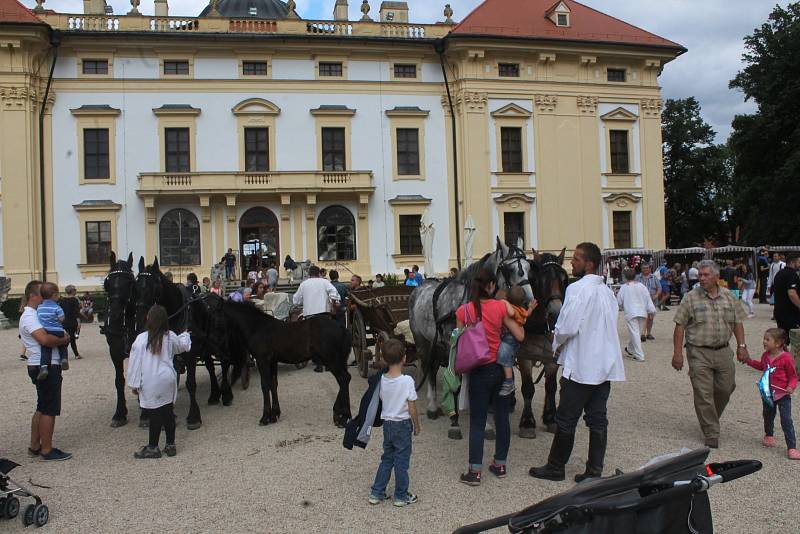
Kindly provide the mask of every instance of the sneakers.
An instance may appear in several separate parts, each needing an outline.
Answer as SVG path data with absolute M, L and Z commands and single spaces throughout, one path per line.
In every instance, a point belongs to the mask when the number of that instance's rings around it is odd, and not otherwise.
M 460 475 L 460 482 L 470 486 L 479 486 L 481 482 L 481 471 L 476 471 L 468 470 L 468 472 Z
M 162 454 L 158 447 L 152 448 L 145 446 L 138 451 L 134 453 L 134 458 L 139 459 L 156 459 L 161 458 Z
M 765 435 L 762 439 L 762 445 L 765 447 L 773 447 L 776 445 L 776 441 L 774 437 L 772 436 L 767 436 Z
M 21 361 L 27 361 L 27 356 L 24 354 L 20 354 L 19 358 L 20 358 Z
M 407 491 L 406 497 L 400 500 L 396 499 L 394 500 L 393 505 L 397 507 L 402 507 L 416 503 L 418 500 L 417 496 Z
M 789 460 L 800 460 L 800 452 L 796 449 L 789 449 L 787 455 Z
M 645 358 L 641 358 L 636 356 L 629 351 L 626 346 L 624 350 L 626 355 L 628 358 L 638 362 L 643 362 Z
M 506 464 L 497 464 L 493 461 L 489 466 L 489 471 L 497 477 L 502 479 L 506 477 Z
M 641 336 L 640 337 L 640 341 L 643 343 L 647 341 L 647 337 L 643 335 Z
M 60 450 L 56 448 L 52 448 L 49 453 L 40 455 L 43 461 L 64 461 L 72 458 L 72 454 Z
M 381 503 L 386 500 L 389 500 L 390 497 L 384 494 L 383 496 L 378 496 L 371 494 L 370 495 L 368 499 L 369 504 L 374 505 L 380 504 Z
M 653 334 L 648 334 L 646 337 L 647 340 L 655 340 L 654 336 L 651 335 Z
M 163 452 L 169 457 L 173 457 L 177 454 L 177 450 L 175 444 L 168 444 L 164 446 Z
M 40 369 L 36 379 L 38 381 L 43 381 L 47 379 L 49 375 L 49 372 L 47 367 L 40 367 Z
M 60 363 L 62 372 L 63 371 L 65 371 L 69 370 L 69 364 L 68 360 L 62 360 Z
M 513 380 L 505 380 L 503 383 L 499 392 L 499 396 L 507 396 L 512 395 L 515 391 L 515 385 Z
M 82 359 L 83 357 L 79 354 L 75 354 L 75 359 Z
M 719 448 L 719 442 L 718 438 L 706 438 L 705 441 L 705 446 L 712 449 L 716 449 Z
M 39 457 L 41 454 L 41 449 L 34 449 L 30 447 L 28 447 L 28 456 L 34 458 Z

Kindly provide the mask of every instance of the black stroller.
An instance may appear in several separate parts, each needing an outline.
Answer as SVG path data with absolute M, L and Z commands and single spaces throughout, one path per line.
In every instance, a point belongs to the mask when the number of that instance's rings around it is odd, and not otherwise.
M 27 505 L 22 518 L 25 527 L 34 524 L 38 527 L 44 526 L 49 521 L 49 511 L 47 506 L 43 504 L 41 498 L 11 479 L 7 474 L 20 465 L 5 458 L 0 458 L 0 518 L 13 519 L 20 513 L 20 502 L 18 496 L 33 498 L 36 503 Z
M 712 514 L 707 492 L 714 484 L 727 482 L 753 473 L 761 469 L 762 464 L 754 459 L 704 465 L 710 450 L 700 449 L 655 462 L 640 470 L 625 474 L 584 482 L 565 492 L 544 500 L 517 513 L 507 515 L 459 528 L 454 534 L 478 533 L 505 526 L 512 533 L 602 534 L 607 533 L 658 534 L 709 534 L 713 532 Z

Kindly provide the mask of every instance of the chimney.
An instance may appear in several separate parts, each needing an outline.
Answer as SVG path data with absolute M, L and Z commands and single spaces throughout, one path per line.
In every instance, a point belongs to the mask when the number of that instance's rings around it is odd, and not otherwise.
M 155 14 L 156 17 L 169 17 L 168 10 L 169 12 L 168 4 L 168 0 L 154 0 Z
M 409 18 L 408 15 L 409 8 L 405 1 L 382 1 L 380 9 L 380 22 L 397 23 L 408 23 Z
M 83 6 L 84 14 L 89 15 L 104 15 L 106 6 L 105 0 L 83 0 Z
M 349 21 L 348 4 L 347 0 L 336 0 L 334 8 L 333 17 L 334 21 Z

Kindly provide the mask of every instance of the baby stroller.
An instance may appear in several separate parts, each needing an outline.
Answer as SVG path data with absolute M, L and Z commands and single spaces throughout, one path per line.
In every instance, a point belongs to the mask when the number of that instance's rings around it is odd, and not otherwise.
M 700 449 L 663 459 L 656 459 L 642 469 L 629 473 L 584 482 L 567 491 L 544 500 L 521 511 L 459 528 L 454 534 L 477 533 L 504 526 L 512 533 L 552 534 L 572 534 L 633 533 L 638 534 L 709 534 L 713 532 L 712 516 L 707 491 L 716 484 L 728 482 L 753 473 L 761 469 L 762 464 L 754 459 L 704 465 L 710 450 Z
M 22 519 L 25 526 L 34 524 L 38 527 L 44 526 L 49 521 L 49 511 L 47 506 L 43 504 L 41 498 L 15 482 L 7 474 L 20 465 L 7 459 L 0 458 L 0 518 L 13 519 L 20 513 L 20 502 L 18 496 L 31 498 L 35 499 L 35 504 L 29 504 L 25 509 Z

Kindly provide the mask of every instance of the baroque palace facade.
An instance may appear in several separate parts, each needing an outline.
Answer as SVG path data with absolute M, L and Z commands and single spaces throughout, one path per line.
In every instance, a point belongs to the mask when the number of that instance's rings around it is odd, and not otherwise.
M 2 192 L 2 267 L 17 294 L 28 279 L 41 277 L 86 289 L 99 287 L 108 269 L 109 254 L 157 257 L 166 270 L 206 273 L 230 247 L 243 256 L 255 251 L 280 263 L 285 256 L 360 273 L 397 272 L 413 263 L 422 264 L 419 222 L 426 209 L 435 229 L 433 265 L 441 274 L 465 258 L 465 221 L 474 221 L 474 256 L 494 248 L 495 237 L 541 250 L 559 250 L 590 239 L 608 248 L 665 246 L 659 75 L 664 65 L 686 51 L 681 46 L 570 0 L 487 0 L 457 24 L 448 5 L 442 23 L 410 24 L 406 2 L 384 2 L 376 14 L 364 0 L 361 19 L 349 20 L 347 0 L 337 0 L 332 20 L 303 20 L 291 0 L 214 0 L 196 17 L 170 17 L 166 0 L 155 0 L 155 15 L 141 15 L 138 0 L 129 14 L 113 14 L 102 0 L 84 0 L 84 14 L 64 14 L 46 10 L 40 1 L 31 11 L 14 0 L 0 0 L 0 173 Z

